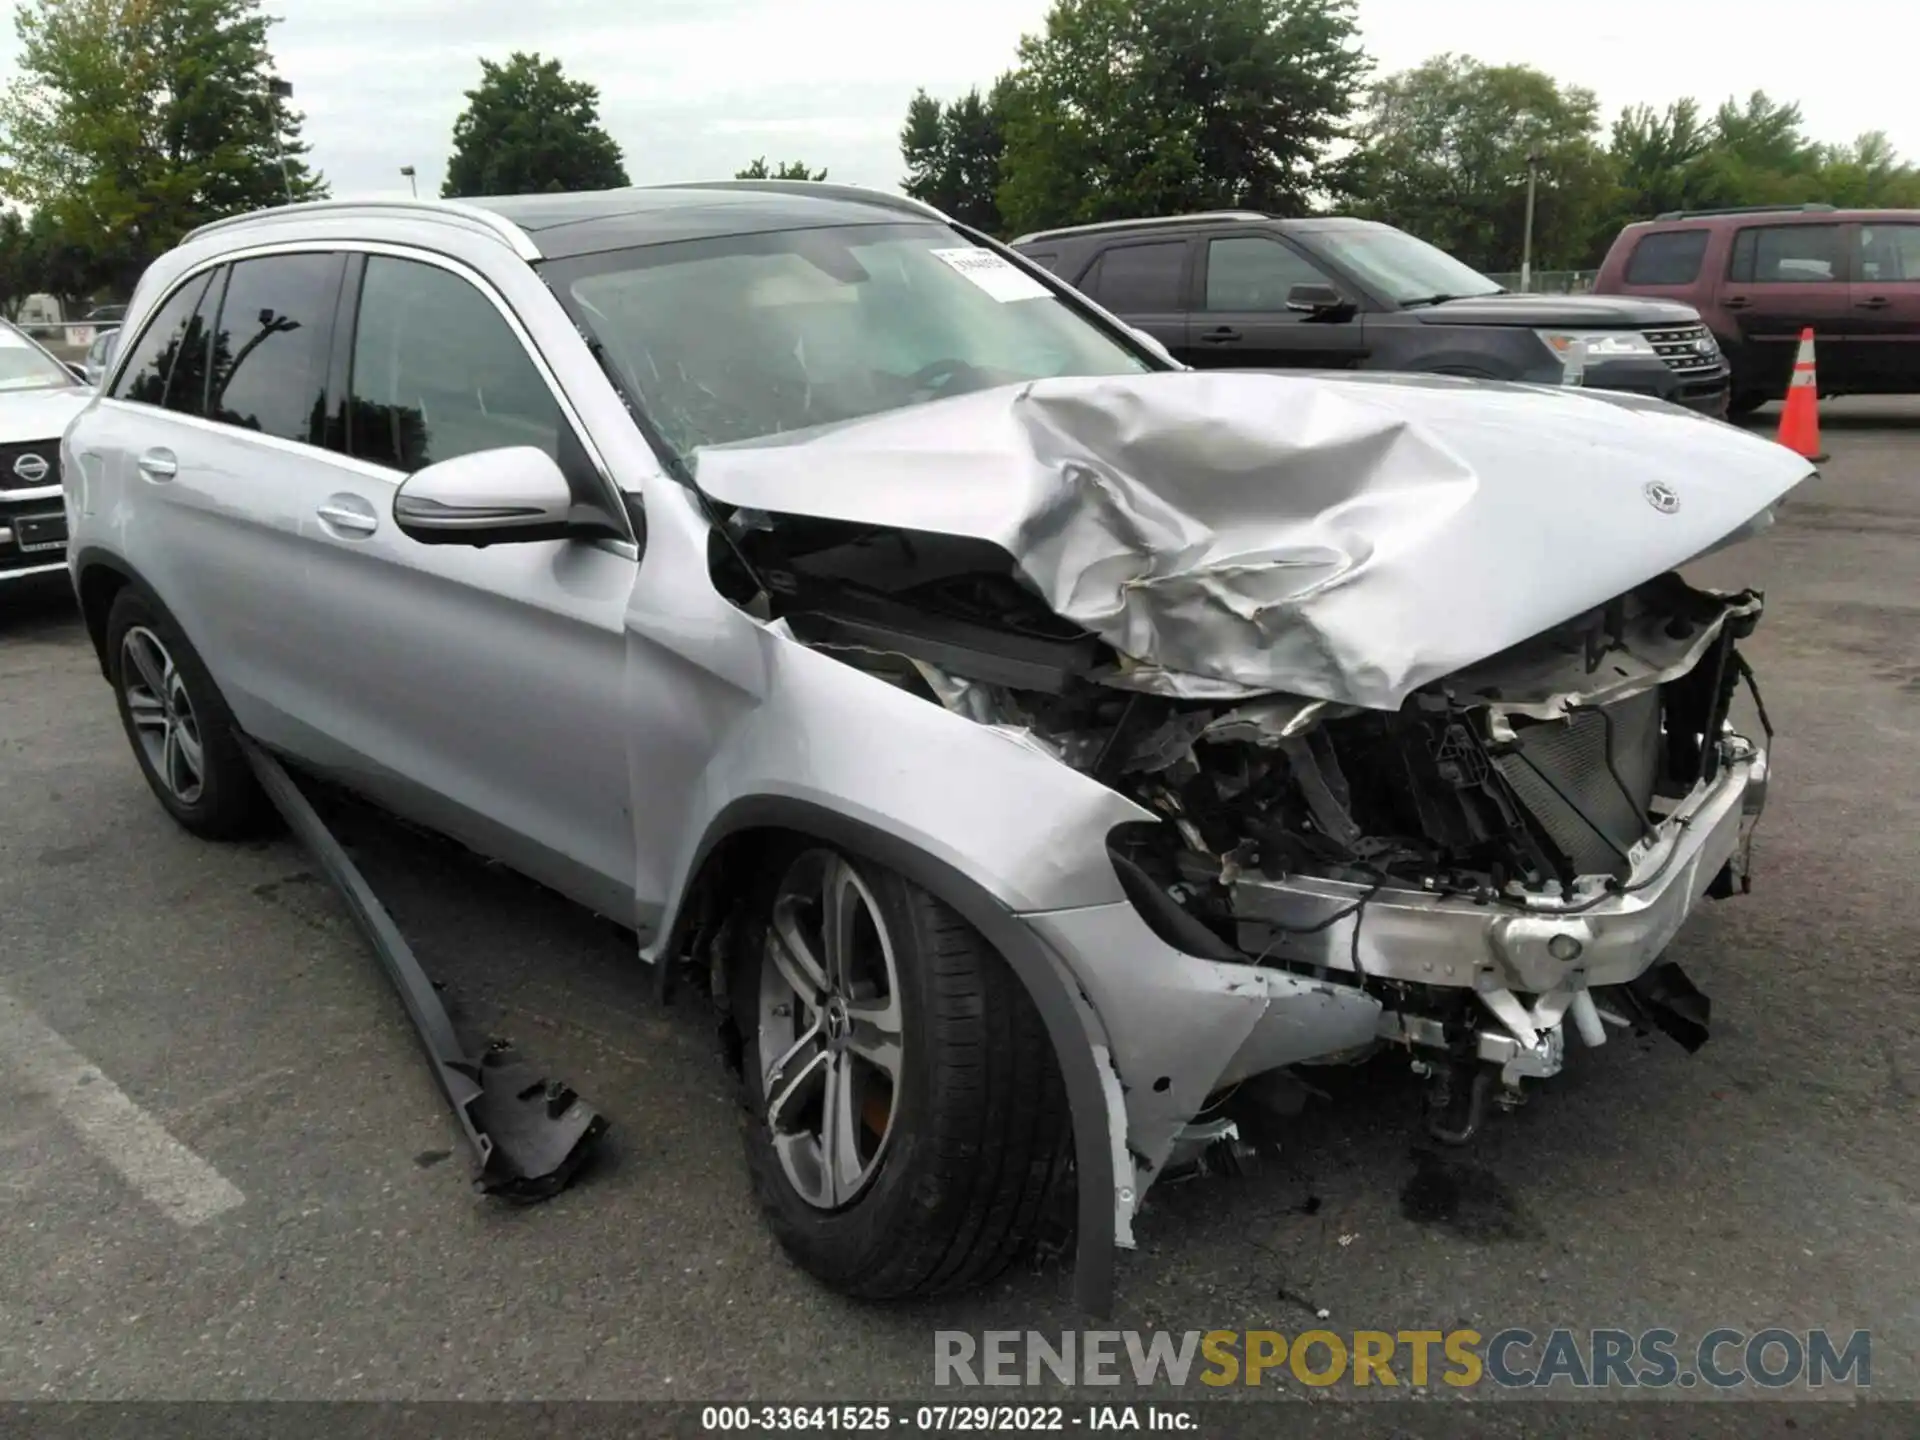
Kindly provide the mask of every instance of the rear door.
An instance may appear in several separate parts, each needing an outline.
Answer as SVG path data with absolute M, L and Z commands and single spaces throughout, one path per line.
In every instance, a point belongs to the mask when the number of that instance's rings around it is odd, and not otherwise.
M 118 493 L 137 493 L 140 535 L 129 540 L 147 578 L 209 666 L 243 729 L 272 744 L 288 738 L 301 705 L 303 656 L 289 637 L 305 608 L 300 579 L 303 481 L 330 464 L 317 443 L 344 256 L 310 251 L 241 258 L 191 279 L 166 301 L 128 359 L 93 431 L 97 449 L 116 470 Z
M 1286 239 L 1268 232 L 1214 235 L 1205 239 L 1197 287 L 1201 299 L 1190 325 L 1191 363 L 1204 367 L 1337 369 L 1357 366 L 1364 356 L 1363 327 L 1357 308 L 1335 320 L 1286 309 L 1287 296 L 1296 284 L 1326 285 L 1353 299 L 1348 288 Z
M 424 546 L 401 533 L 392 520 L 393 495 L 408 475 L 430 464 L 485 450 L 531 445 L 548 453 L 581 485 L 605 488 L 608 509 L 624 514 L 543 360 L 505 300 L 478 274 L 438 256 L 397 252 L 354 257 L 333 389 L 345 399 L 330 418 L 331 466 L 299 496 L 310 608 L 292 626 L 303 655 L 308 743 L 317 759 L 403 812 L 623 923 L 634 923 L 634 828 L 628 802 L 625 612 L 638 573 L 633 540 Z
M 1187 309 L 1192 247 L 1184 237 L 1147 240 L 1126 239 L 1106 246 L 1072 284 L 1105 308 L 1158 340 L 1179 359 L 1191 363 Z
M 1850 295 L 1858 363 L 1855 388 L 1862 391 L 1920 394 L 1920 220 L 1883 221 L 1862 221 L 1857 227 Z
M 1740 388 L 1784 397 L 1802 329 L 1810 326 L 1815 332 L 1821 388 L 1840 391 L 1855 384 L 1858 349 L 1848 276 L 1847 226 L 1839 223 L 1751 224 L 1737 229 L 1730 248 L 1727 278 L 1721 288 L 1720 310 L 1731 315 L 1739 333 L 1736 366 Z

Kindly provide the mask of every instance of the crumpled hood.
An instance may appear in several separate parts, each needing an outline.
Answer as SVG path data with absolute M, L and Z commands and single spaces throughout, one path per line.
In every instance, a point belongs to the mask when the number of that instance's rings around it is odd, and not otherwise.
M 1601 392 L 1490 385 L 1432 377 L 1323 377 L 1249 372 L 1170 372 L 1128 377 L 1050 380 L 989 391 L 698 454 L 697 482 L 713 499 L 751 509 L 974 537 L 998 544 L 1053 611 L 1089 629 L 1134 663 L 1124 683 L 1165 694 L 1224 699 L 1279 691 L 1383 710 L 1397 709 L 1411 691 L 1558 625 L 1698 555 L 1763 512 L 1812 472 L 1808 462 L 1777 445 L 1669 405 Z
M 76 386 L 14 391 L 0 391 L 0 445 L 61 439 L 68 425 L 93 396 L 92 388 Z

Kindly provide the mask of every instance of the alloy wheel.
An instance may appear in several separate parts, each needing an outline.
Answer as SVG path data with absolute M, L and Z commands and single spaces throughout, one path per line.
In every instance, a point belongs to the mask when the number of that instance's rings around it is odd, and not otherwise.
M 163 786 L 181 804 L 191 806 L 198 802 L 204 790 L 204 759 L 200 727 L 182 675 L 162 640 L 144 625 L 128 628 L 121 645 L 121 687 L 136 740 Z
M 761 970 L 758 1035 L 766 1118 L 776 1155 L 794 1191 L 815 1208 L 832 1211 L 853 1202 L 876 1175 L 895 1126 L 902 1083 L 903 1034 L 894 940 L 870 888 L 849 861 L 823 848 L 803 853 L 790 867 L 776 892 Z

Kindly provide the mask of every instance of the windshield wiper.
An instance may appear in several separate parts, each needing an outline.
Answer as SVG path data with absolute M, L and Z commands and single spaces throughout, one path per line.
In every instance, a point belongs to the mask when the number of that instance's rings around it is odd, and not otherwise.
M 1403 309 L 1437 305 L 1463 299 L 1484 298 L 1495 295 L 1503 295 L 1513 293 L 1505 287 L 1496 287 L 1489 290 L 1465 294 L 1443 293 L 1403 299 L 1398 302 Z

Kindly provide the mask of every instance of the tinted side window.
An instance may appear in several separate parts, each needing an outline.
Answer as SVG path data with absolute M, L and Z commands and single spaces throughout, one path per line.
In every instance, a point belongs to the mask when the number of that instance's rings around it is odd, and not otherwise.
M 521 341 L 493 304 L 467 281 L 435 265 L 372 255 L 367 259 L 359 307 L 350 385 L 349 447 L 356 457 L 408 472 L 469 453 L 518 446 L 535 446 L 559 461 L 565 421 L 557 401 Z
M 1642 236 L 1627 263 L 1624 278 L 1626 283 L 1641 285 L 1685 285 L 1697 280 L 1709 236 L 1708 230 L 1696 229 L 1653 233 Z
M 210 362 L 208 418 L 289 440 L 313 442 L 322 423 L 332 328 L 344 260 L 339 254 L 296 254 L 242 261 L 232 266 L 214 334 Z
M 1058 251 L 1044 251 L 1031 250 L 1022 252 L 1025 257 L 1032 262 L 1050 271 L 1058 271 L 1060 258 Z
M 181 287 L 162 306 L 142 334 L 110 393 L 115 397 L 157 406 L 165 404 L 169 379 L 180 351 L 188 341 L 187 330 L 211 277 L 202 274 Z
M 1110 310 L 1120 314 L 1169 313 L 1184 309 L 1182 286 L 1186 249 L 1184 240 L 1113 246 L 1102 253 L 1079 286 Z
M 1210 311 L 1284 311 L 1288 291 L 1296 284 L 1330 284 L 1328 276 L 1304 257 L 1279 241 L 1257 236 L 1239 236 L 1209 240 L 1205 308 Z
M 215 322 L 231 273 L 231 267 L 223 266 L 211 273 L 210 280 L 182 337 L 167 388 L 167 409 L 202 417 L 206 415 Z
M 1746 228 L 1736 236 L 1728 278 L 1743 283 L 1817 283 L 1839 281 L 1844 275 L 1841 259 L 1841 228 L 1837 225 L 1793 225 Z

